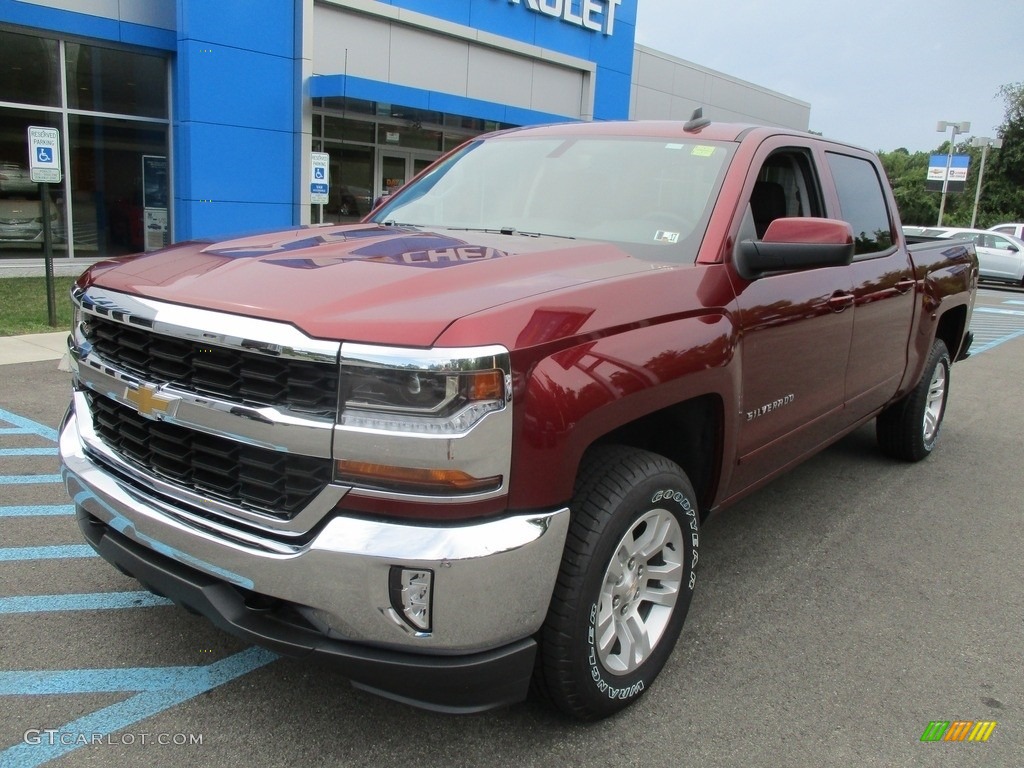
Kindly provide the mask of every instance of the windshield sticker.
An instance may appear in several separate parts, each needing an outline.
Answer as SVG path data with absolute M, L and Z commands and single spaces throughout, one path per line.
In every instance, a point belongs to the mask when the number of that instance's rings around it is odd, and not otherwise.
M 665 150 L 680 150 L 684 148 L 685 144 L 671 143 L 665 145 Z
M 709 157 L 713 156 L 717 147 L 705 145 L 695 145 L 691 151 L 691 155 L 699 157 Z
M 654 235 L 654 240 L 657 242 L 671 243 L 673 244 L 678 242 L 681 234 L 677 232 L 659 231 Z

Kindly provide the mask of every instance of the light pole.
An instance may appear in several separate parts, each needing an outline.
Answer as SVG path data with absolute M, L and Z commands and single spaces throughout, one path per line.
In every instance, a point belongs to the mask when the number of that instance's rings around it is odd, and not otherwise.
M 972 146 L 977 147 L 982 147 L 981 165 L 979 170 L 970 228 L 974 229 L 976 222 L 983 177 L 988 149 L 991 147 L 998 149 L 1002 147 L 1002 139 L 992 139 L 988 137 L 975 137 L 972 141 Z
M 959 122 L 939 121 L 937 125 L 937 131 L 942 132 L 950 129 L 951 135 L 949 150 L 947 156 L 945 175 L 943 181 L 939 215 L 937 225 L 941 227 L 945 206 L 949 179 L 956 135 L 970 131 L 970 122 Z

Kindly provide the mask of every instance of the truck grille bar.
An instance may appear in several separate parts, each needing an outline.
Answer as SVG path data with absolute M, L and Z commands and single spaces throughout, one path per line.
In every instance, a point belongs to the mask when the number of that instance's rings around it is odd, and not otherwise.
M 290 454 L 248 445 L 165 422 L 148 419 L 132 409 L 89 390 L 86 394 L 96 432 L 107 446 L 126 461 L 141 467 L 170 482 L 227 503 L 286 520 L 292 519 L 316 495 L 326 487 L 331 477 L 331 461 L 327 459 Z
M 150 382 L 162 384 L 171 382 L 176 388 L 251 405 L 266 405 L 328 417 L 337 417 L 338 366 L 331 364 L 277 357 L 255 352 L 251 353 L 158 334 L 147 328 L 138 328 L 97 316 L 90 316 L 82 331 L 97 356 L 115 366 L 131 372 Z

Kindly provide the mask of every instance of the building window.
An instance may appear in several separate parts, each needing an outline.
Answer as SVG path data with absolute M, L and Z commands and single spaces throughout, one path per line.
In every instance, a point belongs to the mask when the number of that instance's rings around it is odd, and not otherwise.
M 157 208 L 167 209 L 166 176 L 152 171 L 143 160 L 149 157 L 166 157 L 167 127 L 162 125 L 139 124 L 123 120 L 72 114 L 69 118 L 71 201 L 75 249 L 82 255 L 97 252 L 104 255 L 140 252 L 149 249 L 155 238 L 147 236 L 152 217 L 147 220 L 147 195 Z M 164 238 L 160 237 L 156 246 L 162 247 Z
M 40 257 L 43 246 L 43 227 L 49 224 L 55 256 L 105 257 L 152 249 L 167 244 L 170 214 L 168 161 L 169 125 L 167 58 L 157 55 L 32 35 L 0 28 L 0 258 Z M 63 181 L 45 186 L 30 181 L 27 134 L 30 126 L 56 128 L 61 135 Z M 49 222 L 44 221 L 43 207 L 49 207 Z M 62 71 L 67 91 L 61 90 Z
M 69 108 L 86 111 L 123 114 L 160 118 L 168 117 L 166 60 L 162 57 L 75 43 L 66 43 L 66 65 Z
M 60 105 L 60 74 L 57 41 L 0 30 L 0 101 L 55 107 Z

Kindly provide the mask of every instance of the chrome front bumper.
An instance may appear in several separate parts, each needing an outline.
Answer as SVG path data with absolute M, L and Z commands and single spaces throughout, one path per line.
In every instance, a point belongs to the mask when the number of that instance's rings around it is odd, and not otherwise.
M 151 552 L 155 561 L 165 559 L 231 587 L 242 596 L 262 596 L 286 603 L 327 639 L 421 654 L 467 654 L 499 648 L 531 636 L 544 620 L 561 559 L 569 515 L 567 509 L 454 525 L 433 525 L 362 519 L 335 513 L 299 543 L 283 537 L 264 538 L 252 532 L 235 531 L 170 502 L 149 489 L 120 476 L 92 458 L 79 433 L 79 416 L 70 411 L 60 435 L 63 478 L 81 520 L 99 525 L 133 544 L 142 557 Z M 433 625 L 430 633 L 415 633 L 395 614 L 389 590 L 389 575 L 393 566 L 433 571 Z

